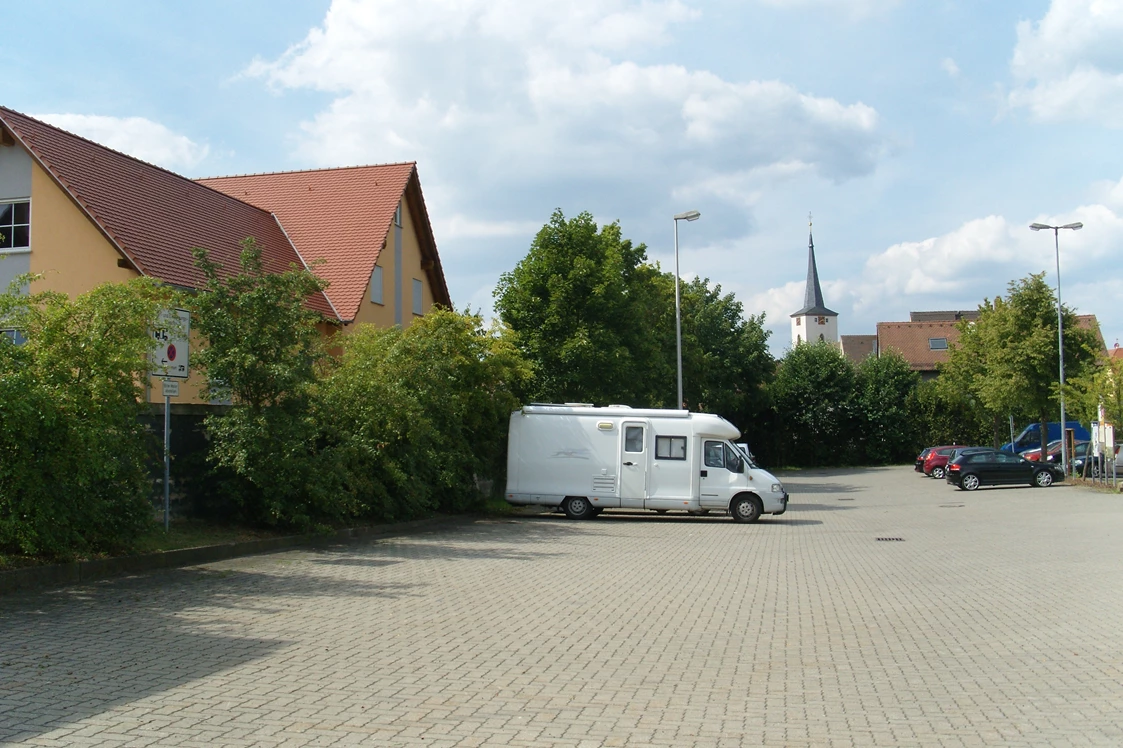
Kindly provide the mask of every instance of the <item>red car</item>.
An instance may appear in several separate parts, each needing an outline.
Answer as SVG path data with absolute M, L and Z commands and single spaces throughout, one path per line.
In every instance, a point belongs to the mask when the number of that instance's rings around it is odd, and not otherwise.
M 963 445 L 950 445 L 931 448 L 925 459 L 923 466 L 923 471 L 925 475 L 938 479 L 944 479 L 947 465 L 950 456 L 954 450 L 961 447 Z

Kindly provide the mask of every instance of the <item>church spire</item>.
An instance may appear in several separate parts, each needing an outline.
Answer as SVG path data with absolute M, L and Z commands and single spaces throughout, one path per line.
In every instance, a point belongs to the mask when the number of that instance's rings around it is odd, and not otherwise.
M 826 307 L 824 301 L 816 266 L 811 218 L 809 213 L 809 240 L 807 277 L 805 291 L 805 300 L 804 307 L 790 316 L 794 317 L 806 315 L 827 316 L 837 316 L 837 313 Z

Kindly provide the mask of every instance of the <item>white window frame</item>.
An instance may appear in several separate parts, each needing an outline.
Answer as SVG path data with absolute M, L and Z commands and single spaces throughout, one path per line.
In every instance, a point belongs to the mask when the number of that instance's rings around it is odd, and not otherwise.
M 934 337 L 928 339 L 929 349 L 933 351 L 940 350 L 948 350 L 948 341 L 946 337 Z M 942 341 L 942 345 L 935 345 L 936 341 Z
M 412 306 L 413 314 L 419 316 L 423 316 L 423 283 L 420 279 L 414 278 L 412 285 Z
M 395 226 L 402 227 L 402 201 L 399 201 L 395 210 L 394 217 L 393 221 Z
M 5 248 L 0 247 L 0 254 L 5 255 L 26 254 L 31 252 L 31 238 L 30 234 L 31 216 L 31 202 L 30 198 L 22 198 L 20 199 L 14 199 L 0 200 L 0 206 L 10 205 L 27 204 L 28 208 L 28 224 L 14 224 L 14 206 L 13 209 L 13 223 L 9 225 L 0 226 L 0 235 L 7 236 L 10 231 L 16 226 L 27 226 L 28 230 L 28 244 L 17 247 Z
M 370 300 L 372 304 L 384 305 L 384 274 L 383 269 L 380 265 L 376 264 L 373 269 L 370 281 Z

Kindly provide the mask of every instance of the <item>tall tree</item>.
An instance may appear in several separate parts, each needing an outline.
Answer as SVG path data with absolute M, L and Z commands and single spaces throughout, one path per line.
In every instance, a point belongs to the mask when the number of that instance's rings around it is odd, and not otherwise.
M 919 375 L 911 369 L 907 361 L 894 349 L 877 356 L 868 356 L 856 367 L 858 391 L 855 402 L 858 423 L 857 440 L 864 461 L 878 464 L 900 462 L 913 457 L 917 436 L 917 424 L 914 393 L 919 381 Z
M 855 430 L 855 415 L 856 377 L 854 367 L 841 353 L 837 346 L 824 342 L 795 345 L 781 361 L 772 389 L 777 415 L 786 436 L 786 453 L 783 457 L 785 463 L 803 465 L 828 465 L 852 462 L 855 457 L 850 439 Z
M 1007 413 L 1031 417 L 1043 423 L 1041 436 L 1043 451 L 1049 438 L 1045 425 L 1058 410 L 1059 374 L 1056 298 L 1044 279 L 1045 272 L 1010 282 L 1007 297 L 983 301 L 979 317 L 974 323 L 962 323 L 963 336 L 953 350 L 943 371 L 975 393 L 986 408 L 997 416 Z M 1079 327 L 1077 317 L 1070 307 L 1063 307 L 1066 376 L 1077 378 L 1085 375 L 1093 365 L 1100 346 L 1095 332 Z
M 526 257 L 511 271 L 502 275 L 495 291 L 495 306 L 501 319 L 515 334 L 519 345 L 536 369 L 532 396 L 551 401 L 622 402 L 645 405 L 658 398 L 653 386 L 654 376 L 666 365 L 658 353 L 658 339 L 650 336 L 650 289 L 644 287 L 653 281 L 653 268 L 646 263 L 646 248 L 623 238 L 618 222 L 599 227 L 587 211 L 568 221 L 559 209 L 536 236 Z

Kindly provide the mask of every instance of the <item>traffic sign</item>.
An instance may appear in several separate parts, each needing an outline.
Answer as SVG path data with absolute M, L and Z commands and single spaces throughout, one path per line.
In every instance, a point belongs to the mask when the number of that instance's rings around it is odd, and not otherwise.
M 189 374 L 189 348 L 190 314 L 187 310 L 176 309 L 163 311 L 159 314 L 157 327 L 152 333 L 157 342 L 157 346 L 152 353 L 150 373 L 155 376 L 187 379 Z
M 180 384 L 178 381 L 162 380 L 162 395 L 165 397 L 178 397 L 180 393 Z

